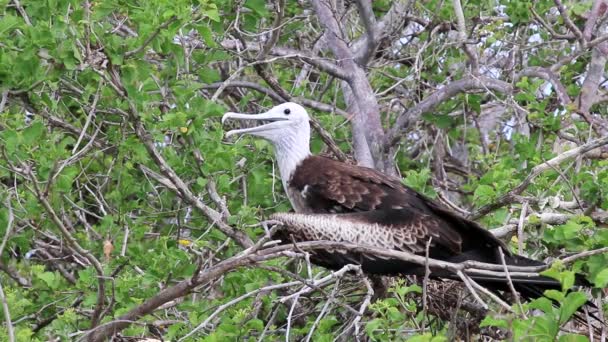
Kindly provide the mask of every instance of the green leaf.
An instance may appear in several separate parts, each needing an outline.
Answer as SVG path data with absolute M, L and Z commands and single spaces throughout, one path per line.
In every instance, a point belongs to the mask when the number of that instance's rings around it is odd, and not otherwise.
M 258 14 L 262 16 L 266 16 L 268 14 L 268 10 L 266 8 L 266 1 L 262 0 L 247 0 L 244 5 L 246 7 L 252 10 Z
M 23 130 L 22 134 L 23 136 L 23 142 L 28 145 L 31 145 L 39 142 L 45 129 L 45 127 L 42 122 L 37 121 L 33 123 L 30 126 Z
M 36 274 L 38 278 L 44 281 L 49 288 L 54 289 L 56 285 L 56 275 L 52 272 L 43 272 L 43 273 Z
M 608 267 L 597 273 L 597 274 L 594 280 L 594 283 L 595 287 L 600 288 L 605 288 L 608 284 Z
M 572 334 L 568 333 L 560 336 L 558 341 L 561 342 L 588 342 L 589 340 L 588 336 L 577 334 Z
M 581 292 L 573 292 L 568 294 L 562 303 L 561 303 L 559 319 L 560 324 L 567 322 L 570 318 L 581 306 L 587 302 L 587 298 L 585 294 Z
M 508 322 L 504 319 L 495 318 L 490 316 L 486 316 L 480 323 L 480 327 L 493 326 L 503 328 L 508 328 Z

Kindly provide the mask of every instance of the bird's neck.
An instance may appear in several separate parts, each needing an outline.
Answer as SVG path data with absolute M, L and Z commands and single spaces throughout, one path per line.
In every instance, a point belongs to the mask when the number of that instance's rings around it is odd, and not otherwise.
M 285 191 L 287 191 L 288 182 L 293 174 L 297 166 L 305 159 L 311 155 L 309 145 L 310 135 L 309 130 L 304 129 L 294 132 L 294 134 L 283 137 L 280 141 L 275 142 L 276 156 L 282 181 Z

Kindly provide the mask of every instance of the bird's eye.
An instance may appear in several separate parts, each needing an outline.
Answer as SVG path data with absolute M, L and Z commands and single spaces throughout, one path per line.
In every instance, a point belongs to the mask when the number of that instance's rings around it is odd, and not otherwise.
M 289 115 L 291 112 L 289 108 L 285 108 L 287 109 L 284 109 L 284 113 L 285 115 Z

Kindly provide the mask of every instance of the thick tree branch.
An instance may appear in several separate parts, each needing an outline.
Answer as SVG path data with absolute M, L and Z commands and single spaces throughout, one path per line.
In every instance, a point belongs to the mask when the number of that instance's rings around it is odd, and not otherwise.
M 392 2 L 391 9 L 383 16 L 381 20 L 377 21 L 373 28 L 374 32 L 373 35 L 377 43 L 372 45 L 368 41 L 368 35 L 363 36 L 352 43 L 351 48 L 355 55 L 356 62 L 360 65 L 367 65 L 373 55 L 369 50 L 371 48 L 376 49 L 377 45 L 384 39 L 388 37 L 392 37 L 399 32 L 402 27 L 404 27 L 406 14 L 413 2 L 412 0 L 396 0 Z
M 369 61 L 371 56 L 375 53 L 376 49 L 378 46 L 379 42 L 378 38 L 376 34 L 376 19 L 372 7 L 370 0 L 356 0 L 356 2 L 361 20 L 362 21 L 366 31 L 366 35 L 365 39 L 366 45 L 363 51 L 363 54 L 361 60 L 365 61 Z
M 354 56 L 341 32 L 340 24 L 335 13 L 330 0 L 313 0 L 312 4 L 320 23 L 325 29 L 325 36 L 329 47 L 340 62 L 343 70 L 350 76 L 345 80 L 354 96 L 346 98 L 347 102 L 352 99 L 353 104 L 349 104 L 349 109 L 356 109 L 352 122 L 354 139 L 357 142 L 358 137 L 364 137 L 366 144 L 357 143 L 355 152 L 358 163 L 365 166 L 374 167 L 381 170 L 385 170 L 385 162 L 381 147 L 383 141 L 384 133 L 380 120 L 379 107 L 375 95 L 364 70 L 354 61 Z M 371 155 L 372 160 L 368 160 Z

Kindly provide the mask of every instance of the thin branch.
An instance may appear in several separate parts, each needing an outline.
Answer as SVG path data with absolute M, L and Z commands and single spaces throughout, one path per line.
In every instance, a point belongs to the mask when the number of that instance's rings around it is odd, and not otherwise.
M 177 20 L 177 16 L 173 16 L 170 18 L 155 29 L 150 36 L 147 37 L 142 44 L 142 45 L 133 50 L 129 51 L 128 51 L 124 54 L 124 58 L 128 58 L 139 53 L 145 49 L 156 37 L 161 31 L 165 29 L 170 25 Z
M 504 271 L 506 275 L 509 287 L 510 290 L 513 296 L 515 301 L 519 308 L 520 313 L 522 314 L 524 319 L 528 319 L 527 318 L 523 310 L 519 295 L 515 289 L 510 273 L 508 269 L 503 250 L 500 248 L 498 248 L 498 252 L 501 259 L 501 261 L 504 267 Z
M 313 66 L 320 70 L 340 79 L 348 79 L 349 74 L 340 67 L 329 59 L 312 55 L 306 52 L 286 47 L 273 47 L 269 52 L 270 55 L 281 57 L 281 59 L 297 59 Z M 222 47 L 229 50 L 234 50 L 243 51 L 243 46 L 239 41 L 235 40 L 226 40 L 221 42 Z M 254 44 L 249 44 L 248 50 L 257 51 L 260 49 Z
M 14 342 L 15 341 L 15 337 L 13 328 L 13 324 L 11 318 L 10 312 L 4 291 L 2 286 L 2 282 L 0 282 L 0 300 L 2 303 L 3 311 L 4 315 L 4 319 L 6 326 L 8 335 L 8 339 L 10 342 Z
M 7 198 L 5 199 L 6 207 L 8 214 L 7 224 L 6 227 L 5 234 L 0 245 L 0 256 L 4 255 L 3 254 L 4 249 L 7 243 L 11 233 L 14 221 L 14 216 L 13 209 L 11 203 L 11 194 L 9 191 Z
M 27 26 L 32 26 L 32 24 L 27 14 L 27 13 L 22 6 L 19 0 L 12 0 L 13 3 L 15 7 L 20 14 L 23 18 Z
M 457 21 L 458 33 L 459 40 L 462 45 L 463 49 L 468 57 L 470 62 L 472 71 L 475 75 L 479 74 L 479 64 L 477 52 L 473 49 L 472 45 L 468 43 L 465 20 L 463 11 L 462 6 L 460 0 L 453 0 L 452 2 Z
M 169 165 L 156 147 L 151 135 L 147 131 L 141 121 L 137 108 L 126 93 L 125 89 L 121 83 L 120 78 L 114 69 L 108 70 L 115 76 L 109 77 L 102 73 L 105 78 L 113 84 L 116 91 L 129 105 L 129 113 L 124 113 L 124 116 L 129 118 L 134 126 L 136 135 L 143 144 L 162 174 L 171 181 L 175 187 L 175 192 L 186 201 L 202 212 L 217 228 L 225 234 L 230 237 L 243 247 L 247 248 L 253 245 L 252 241 L 244 232 L 234 229 L 223 220 L 221 213 L 206 205 L 193 194 L 190 189 Z
M 412 123 L 418 121 L 421 115 L 430 112 L 436 107 L 448 99 L 465 92 L 474 90 L 481 91 L 491 90 L 504 94 L 511 94 L 513 90 L 512 85 L 506 82 L 483 76 L 476 77 L 470 76 L 450 83 L 442 87 L 429 95 L 415 106 L 411 108 L 399 116 L 391 129 L 387 132 L 384 147 L 387 151 L 398 142 L 403 136 L 404 130 Z
M 583 34 L 578 27 L 572 20 L 569 15 L 561 0 L 554 0 L 555 5 L 556 4 L 557 8 L 560 13 L 565 24 L 573 33 L 579 41 L 581 44 L 585 44 L 585 39 Z
M 193 336 L 195 333 L 204 328 L 216 317 L 222 312 L 228 308 L 248 298 L 256 295 L 262 293 L 273 291 L 278 289 L 282 289 L 302 284 L 298 281 L 294 281 L 292 282 L 279 284 L 267 286 L 251 291 L 229 301 L 217 307 L 215 311 L 196 327 L 190 331 L 190 332 L 179 339 L 178 342 L 183 341 Z
M 545 171 L 556 167 L 561 163 L 572 159 L 582 155 L 585 153 L 594 149 L 608 144 L 608 135 L 588 142 L 576 148 L 564 152 L 548 161 L 545 162 L 534 167 L 528 176 L 517 186 L 501 197 L 493 203 L 483 206 L 471 214 L 470 219 L 474 220 L 492 211 L 510 203 L 511 203 L 515 195 L 521 194 L 531 183 L 533 179 Z

